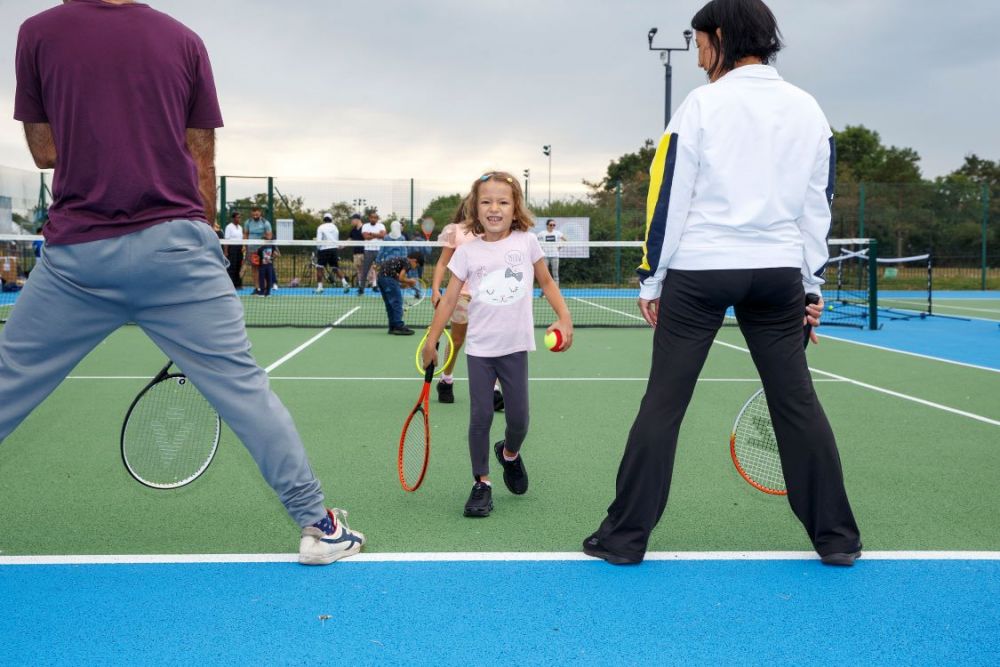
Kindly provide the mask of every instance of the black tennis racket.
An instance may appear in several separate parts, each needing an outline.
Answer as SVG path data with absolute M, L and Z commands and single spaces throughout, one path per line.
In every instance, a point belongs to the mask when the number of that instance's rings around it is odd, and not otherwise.
M 772 422 L 763 388 L 760 388 L 748 399 L 741 409 L 735 421 L 730 438 L 730 452 L 733 463 L 738 473 L 753 487 L 765 493 L 776 495 L 787 495 L 787 491 Z M 807 324 L 804 328 L 804 347 L 808 346 L 811 326 Z M 812 294 L 806 294 L 806 304 L 817 304 L 820 298 Z
M 208 467 L 216 454 L 221 432 L 221 421 L 217 413 L 183 373 L 170 373 L 172 362 L 168 361 L 166 365 L 140 392 L 129 407 L 121 431 L 121 455 L 125 468 L 135 480 L 148 487 L 160 489 L 172 489 L 184 486 L 198 478 Z

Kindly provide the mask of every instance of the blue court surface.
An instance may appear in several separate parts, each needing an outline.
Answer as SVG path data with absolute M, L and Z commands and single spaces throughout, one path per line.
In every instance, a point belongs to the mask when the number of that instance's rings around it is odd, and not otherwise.
M 821 327 L 821 335 L 907 353 L 916 354 L 993 369 L 1000 370 L 1000 320 L 972 317 L 962 318 L 947 316 L 912 317 L 908 319 L 889 319 L 895 315 L 892 311 L 880 314 L 880 328 L 876 330 L 834 326 Z M 1000 313 L 1000 292 L 942 292 L 935 294 L 936 302 L 943 305 L 958 303 L 963 299 L 996 299 L 996 311 Z M 908 294 L 903 292 L 896 292 L 885 295 L 890 298 Z
M 0 586 L 8 609 L 0 624 L 5 664 L 377 664 L 642 665 L 699 664 L 1000 665 L 1000 561 L 994 560 L 947 560 L 863 559 L 852 569 L 824 567 L 815 558 L 780 560 L 652 560 L 638 567 L 616 567 L 592 560 L 393 562 L 346 561 L 321 571 L 283 562 L 97 565 L 10 565 L 0 568 Z

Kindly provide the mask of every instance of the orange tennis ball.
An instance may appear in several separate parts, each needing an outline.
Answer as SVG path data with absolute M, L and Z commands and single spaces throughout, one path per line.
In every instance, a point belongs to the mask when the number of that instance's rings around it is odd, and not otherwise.
M 547 333 L 544 338 L 544 345 L 551 351 L 558 352 L 562 350 L 563 341 L 562 336 L 559 330 L 554 330 Z

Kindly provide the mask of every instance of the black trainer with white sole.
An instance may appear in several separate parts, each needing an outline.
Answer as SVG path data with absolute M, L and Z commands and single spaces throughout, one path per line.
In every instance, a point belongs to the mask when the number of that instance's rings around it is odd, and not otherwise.
M 516 459 L 509 461 L 504 458 L 503 454 L 505 441 L 500 441 L 494 444 L 494 449 L 496 457 L 503 469 L 503 479 L 508 490 L 515 495 L 521 495 L 527 492 L 528 486 L 528 478 L 523 461 L 523 457 L 519 453 Z
M 464 509 L 464 516 L 469 517 L 488 517 L 493 508 L 491 485 L 484 482 L 476 482 L 473 487 Z

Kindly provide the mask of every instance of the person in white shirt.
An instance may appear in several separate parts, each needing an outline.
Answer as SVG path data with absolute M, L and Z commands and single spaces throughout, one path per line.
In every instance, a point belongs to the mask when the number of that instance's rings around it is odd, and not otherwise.
M 349 285 L 339 268 L 339 231 L 330 212 L 323 215 L 323 222 L 317 229 L 316 238 L 318 242 L 315 264 L 316 269 L 317 293 L 322 293 L 324 289 L 323 281 L 326 274 L 330 275 L 331 279 L 338 279 L 345 293 L 350 290 Z
M 539 241 L 547 245 L 542 246 L 545 255 L 544 260 L 554 280 L 559 284 L 559 246 L 565 237 L 562 231 L 556 229 L 556 222 L 553 218 L 546 221 L 546 229 L 537 234 Z
M 368 222 L 362 225 L 361 230 L 364 239 L 371 242 L 365 245 L 361 272 L 358 277 L 359 283 L 359 295 L 364 294 L 365 284 L 375 285 L 375 275 L 368 276 L 374 263 L 380 247 L 378 241 L 385 237 L 387 231 L 385 225 L 379 221 L 378 213 L 373 209 L 368 212 Z
M 241 214 L 237 211 L 233 211 L 231 215 L 231 222 L 226 225 L 224 232 L 224 240 L 234 242 L 225 246 L 227 259 L 229 263 L 227 271 L 235 289 L 240 290 L 242 286 L 242 268 L 244 247 L 242 243 L 244 236 L 243 229 L 241 225 Z
M 655 331 L 649 384 L 629 436 L 616 481 L 616 496 L 598 530 L 583 542 L 584 553 L 619 565 L 642 562 L 650 534 L 666 507 L 679 429 L 710 347 L 728 308 L 732 305 L 767 395 L 792 510 L 825 564 L 851 566 L 862 551 L 860 533 L 848 501 L 835 437 L 813 388 L 803 348 L 803 325 L 818 326 L 824 303 L 806 306 L 806 293 L 819 296 L 827 254 L 825 239 L 830 226 L 835 160 L 831 129 L 815 99 L 782 79 L 769 64 L 782 45 L 774 16 L 762 0 L 712 0 L 693 17 L 699 63 L 711 82 L 692 91 L 668 124 L 651 166 L 644 254 L 640 268 L 639 311 Z

